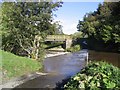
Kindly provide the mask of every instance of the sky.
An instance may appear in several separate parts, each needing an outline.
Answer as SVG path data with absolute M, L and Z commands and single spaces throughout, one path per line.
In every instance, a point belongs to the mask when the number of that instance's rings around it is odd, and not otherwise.
M 97 10 L 98 6 L 99 3 L 102 3 L 102 0 L 101 2 L 64 2 L 62 6 L 62 7 L 59 8 L 57 12 L 56 10 L 55 14 L 58 16 L 56 17 L 54 17 L 54 21 L 60 21 L 60 22 L 59 24 L 63 26 L 63 33 L 66 34 L 72 34 L 76 32 L 77 32 L 77 27 L 76 29 L 79 20 L 82 20 L 84 15 L 87 13 L 92 12 L 96 10 Z
M 78 22 L 78 21 L 83 19 L 83 17 L 86 13 L 93 12 L 98 8 L 98 4 L 103 2 L 103 0 L 63 0 L 63 4 L 62 7 L 59 8 L 58 11 L 53 12 L 58 16 L 56 18 L 54 15 L 54 21 L 60 21 L 60 23 L 58 23 L 64 27 L 62 29 L 64 34 L 70 34 L 68 35 L 73 34 L 76 32 L 77 32 L 77 27 L 76 29 Z M 5 0 L 8 1 L 12 1 L 10 0 Z M 0 0 L 1 3 L 2 0 Z

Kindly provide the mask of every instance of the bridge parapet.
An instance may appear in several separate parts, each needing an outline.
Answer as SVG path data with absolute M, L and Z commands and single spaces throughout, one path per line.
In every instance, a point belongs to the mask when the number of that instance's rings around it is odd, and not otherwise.
M 46 41 L 65 41 L 69 39 L 72 39 L 71 36 L 65 35 L 48 35 L 45 40 Z
M 72 44 L 72 37 L 68 35 L 48 35 L 45 39 L 45 41 L 61 41 L 65 42 L 65 48 L 70 48 Z M 36 36 L 36 38 L 39 42 L 41 38 L 40 36 Z

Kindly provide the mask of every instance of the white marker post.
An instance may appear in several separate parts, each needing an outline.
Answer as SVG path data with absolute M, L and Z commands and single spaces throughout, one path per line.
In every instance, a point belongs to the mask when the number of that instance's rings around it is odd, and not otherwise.
M 88 51 L 86 54 L 86 59 L 87 63 L 86 63 L 88 66 Z

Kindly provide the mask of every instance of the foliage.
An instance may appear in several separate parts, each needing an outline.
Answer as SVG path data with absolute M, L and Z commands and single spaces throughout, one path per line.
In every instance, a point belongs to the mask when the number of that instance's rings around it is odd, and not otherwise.
M 54 2 L 50 1 L 52 2 L 3 2 L 1 7 L 2 9 L 1 25 L 2 28 L 1 29 L 3 33 L 2 34 L 2 40 L 3 44 L 2 48 L 7 51 L 9 51 L 15 54 L 20 55 L 22 54 L 20 53 L 26 53 L 29 57 L 38 59 L 39 48 L 41 44 L 42 47 L 41 42 L 45 40 L 46 35 L 50 34 L 54 34 L 53 25 L 52 23 L 53 19 L 53 11 L 55 11 L 60 7 L 62 3 L 60 2 Z M 40 40 L 39 36 L 43 37 Z
M 73 34 L 72 33 L 72 38 L 75 39 L 79 38 L 83 38 L 83 33 L 81 32 L 77 32 Z
M 2 76 L 3 81 L 9 80 L 9 79 L 23 75 L 28 73 L 36 71 L 42 68 L 42 64 L 32 59 L 23 57 L 17 56 L 13 54 L 6 52 L 2 50 L 0 50 L 0 52 L 2 55 L 2 63 L 1 61 L 2 64 L 0 68 L 1 70 L 2 68 L 1 72 L 2 70 L 3 78 Z
M 51 29 L 53 30 L 53 33 L 51 34 L 60 35 L 60 34 L 63 35 L 64 34 L 62 30 L 62 25 L 59 25 L 59 22 L 57 20 L 54 24 L 53 22 Z
M 80 51 L 80 45 L 75 45 L 67 49 L 66 50 L 66 51 L 71 52 L 75 52 Z
M 111 89 L 113 90 L 120 89 L 120 69 L 112 65 L 105 62 L 91 62 L 93 63 L 89 63 L 88 66 L 87 65 L 84 69 L 83 68 L 79 74 L 78 72 L 75 76 L 74 75 L 68 83 L 64 85 L 64 88 L 67 90 L 76 90 L 85 88 L 83 89 L 88 90 L 107 90 Z
M 120 2 L 104 2 L 103 4 L 99 4 L 97 11 L 91 12 L 86 14 L 84 17 L 83 21 L 79 21 L 78 25 L 77 26 L 78 31 L 84 32 L 83 33 L 83 34 L 88 36 L 90 38 L 94 38 L 101 41 L 105 41 L 104 42 L 109 44 L 110 45 L 112 43 L 116 44 L 119 48 L 120 40 Z

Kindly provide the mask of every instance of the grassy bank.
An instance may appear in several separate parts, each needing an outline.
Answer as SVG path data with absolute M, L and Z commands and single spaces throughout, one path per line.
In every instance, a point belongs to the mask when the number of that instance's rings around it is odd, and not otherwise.
M 11 79 L 15 77 L 18 77 L 25 74 L 39 70 L 41 67 L 42 69 L 42 64 L 36 61 L 29 58 L 17 56 L 11 53 L 0 50 L 0 52 L 2 55 L 2 62 L 0 62 L 1 63 L 3 64 L 1 66 L 3 67 L 0 67 L 2 69 L 3 77 L 2 76 L 3 80 L 4 81 Z

